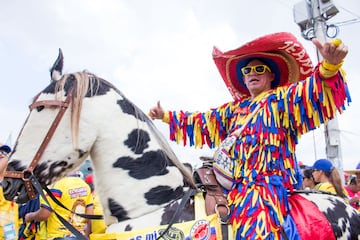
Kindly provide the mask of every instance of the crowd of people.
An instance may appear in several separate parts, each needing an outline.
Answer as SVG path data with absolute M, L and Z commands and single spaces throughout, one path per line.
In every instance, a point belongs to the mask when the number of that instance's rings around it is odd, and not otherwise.
M 344 174 L 345 175 L 341 176 L 338 170 L 330 160 L 326 159 L 320 159 L 315 162 L 313 166 L 300 165 L 303 175 L 303 179 L 302 190 L 317 190 L 330 193 L 338 196 L 343 198 L 356 209 L 360 212 L 360 162 L 357 166 L 355 170 L 345 170 Z

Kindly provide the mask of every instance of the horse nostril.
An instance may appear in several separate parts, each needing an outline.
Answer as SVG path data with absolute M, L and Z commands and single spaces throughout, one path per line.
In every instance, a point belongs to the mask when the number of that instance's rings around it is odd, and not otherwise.
M 8 191 L 10 185 L 11 185 L 10 181 L 6 178 L 5 177 L 3 181 L 2 185 L 3 183 L 2 189 L 3 187 L 3 194 L 6 194 Z
M 3 183 L 3 195 L 6 200 L 11 201 L 13 200 L 14 196 L 14 192 L 12 191 L 12 187 L 11 187 L 13 183 L 11 179 L 4 178 Z

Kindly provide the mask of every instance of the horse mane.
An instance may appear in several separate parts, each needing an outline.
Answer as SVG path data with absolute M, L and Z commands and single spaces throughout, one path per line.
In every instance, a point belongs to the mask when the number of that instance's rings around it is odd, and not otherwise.
M 93 80 L 96 81 L 91 81 L 92 79 L 88 79 L 94 76 L 86 71 L 78 72 L 70 74 L 64 74 L 60 80 L 56 81 L 55 88 L 55 99 L 60 101 L 64 93 L 65 85 L 69 79 L 74 80 L 72 89 L 71 87 L 66 94 L 71 94 L 71 100 L 70 98 L 71 106 L 71 129 L 74 147 L 74 148 L 78 148 L 79 142 L 79 122 L 81 114 L 83 99 L 90 89 L 90 95 L 92 96 L 96 94 L 97 91 L 93 92 L 93 85 L 96 84 L 98 89 L 100 83 L 98 78 L 94 77 Z
M 79 123 L 81 114 L 83 99 L 87 96 L 94 96 L 99 88 L 100 84 L 105 84 L 111 88 L 130 103 L 134 108 L 136 117 L 137 116 L 143 115 L 146 123 L 167 156 L 174 165 L 177 166 L 189 184 L 194 187 L 196 186 L 194 181 L 192 175 L 182 162 L 181 163 L 166 140 L 150 119 L 144 112 L 128 99 L 127 99 L 123 93 L 112 84 L 104 79 L 100 78 L 93 74 L 87 71 L 83 71 L 70 74 L 64 74 L 60 80 L 56 81 L 55 90 L 55 97 L 57 100 L 61 100 L 65 85 L 70 78 L 74 81 L 73 88 L 68 91 L 72 91 L 71 102 L 71 129 L 74 147 L 77 148 L 79 139 Z

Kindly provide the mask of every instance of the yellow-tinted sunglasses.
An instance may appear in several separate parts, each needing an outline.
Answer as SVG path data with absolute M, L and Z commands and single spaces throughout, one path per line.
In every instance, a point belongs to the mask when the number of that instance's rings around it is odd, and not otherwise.
M 253 71 L 257 74 L 264 74 L 267 69 L 271 74 L 271 70 L 268 66 L 264 65 L 256 65 L 254 66 L 248 66 L 241 68 L 241 72 L 242 70 L 243 75 L 248 75 Z

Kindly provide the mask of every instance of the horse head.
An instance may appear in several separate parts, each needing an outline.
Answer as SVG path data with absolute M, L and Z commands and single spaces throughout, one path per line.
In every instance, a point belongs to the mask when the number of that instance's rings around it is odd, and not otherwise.
M 138 217 L 161 208 L 178 199 L 184 194 L 184 174 L 186 179 L 191 179 L 191 175 L 183 164 L 178 160 L 166 141 L 146 115 L 109 82 L 95 75 L 85 71 L 62 75 L 63 56 L 60 50 L 59 56 L 50 71 L 52 80 L 34 99 L 30 107 L 30 112 L 17 139 L 13 152 L 10 158 L 5 178 L 3 183 L 4 195 L 7 199 L 23 203 L 34 197 L 37 191 L 33 186 L 33 178 L 37 179 L 38 183 L 43 186 L 47 186 L 77 168 L 86 158 L 91 157 L 94 173 L 94 184 L 104 209 L 105 219 L 108 224 Z
M 29 196 L 28 191 L 31 186 L 26 184 L 30 176 L 35 175 L 41 185 L 48 185 L 78 166 L 89 154 L 91 146 L 95 139 L 95 134 L 80 131 L 79 127 L 85 123 L 79 117 L 83 101 L 80 99 L 86 96 L 106 94 L 104 93 L 110 89 L 101 89 L 96 78 L 91 78 L 87 81 L 80 81 L 79 79 L 89 76 L 86 72 L 66 75 L 60 77 L 59 75 L 62 71 L 63 56 L 60 49 L 59 56 L 51 70 L 53 81 L 35 97 L 30 107 L 30 113 L 20 133 L 18 138 L 8 165 L 6 176 L 4 180 L 4 194 L 7 199 L 23 203 L 29 200 Z M 84 113 L 84 118 L 90 118 L 93 113 L 88 114 Z M 91 85 L 93 91 L 86 90 Z M 79 137 L 82 137 L 80 146 L 79 143 Z

